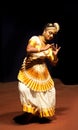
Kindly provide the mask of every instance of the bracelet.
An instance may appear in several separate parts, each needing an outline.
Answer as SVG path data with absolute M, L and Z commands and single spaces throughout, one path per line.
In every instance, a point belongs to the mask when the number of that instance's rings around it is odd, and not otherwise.
M 57 55 L 54 59 L 54 62 L 57 63 L 58 61 Z
M 40 48 L 38 48 L 38 52 L 40 52 Z

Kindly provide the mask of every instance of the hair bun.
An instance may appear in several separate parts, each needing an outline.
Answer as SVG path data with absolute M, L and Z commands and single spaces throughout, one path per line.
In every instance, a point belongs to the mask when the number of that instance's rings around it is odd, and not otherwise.
M 54 27 L 56 28 L 56 32 L 58 32 L 60 29 L 60 27 L 58 23 L 54 23 Z

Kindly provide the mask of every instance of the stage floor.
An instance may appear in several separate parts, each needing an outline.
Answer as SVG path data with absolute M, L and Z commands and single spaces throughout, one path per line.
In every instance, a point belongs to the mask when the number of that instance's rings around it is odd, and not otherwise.
M 17 81 L 13 82 L 0 83 L 0 130 L 24 130 L 22 129 L 29 130 L 27 129 L 32 130 L 75 130 L 73 129 L 77 130 L 78 128 L 78 85 L 66 85 L 61 82 L 62 81 L 58 79 L 54 79 L 55 83 L 56 93 L 56 114 L 54 119 L 49 123 L 45 123 L 39 124 L 41 123 L 35 121 L 28 124 L 21 124 L 14 121 L 16 120 L 13 120 L 17 117 L 21 117 L 20 116 L 22 113 L 22 109 L 19 98 L 18 86 L 18 82 Z

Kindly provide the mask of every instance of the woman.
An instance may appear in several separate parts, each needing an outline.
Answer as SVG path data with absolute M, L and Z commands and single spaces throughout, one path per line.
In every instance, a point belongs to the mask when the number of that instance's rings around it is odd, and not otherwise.
M 47 66 L 46 63 L 46 59 L 49 59 L 52 64 L 53 65 L 54 65 L 58 62 L 58 58 L 57 55 L 61 47 L 58 47 L 57 43 L 56 45 L 52 44 L 48 44 L 50 40 L 52 40 L 55 34 L 59 31 L 60 27 L 58 23 L 48 23 L 44 28 L 42 34 L 42 35 L 37 36 L 33 36 L 29 39 L 28 44 L 26 49 L 27 55 L 24 59 L 21 69 L 19 70 L 18 77 L 18 85 L 20 97 L 20 99 L 24 114 L 25 113 L 32 113 L 32 115 L 37 115 L 41 118 L 40 119 L 46 118 L 49 119 L 53 117 L 55 114 L 56 94 L 55 87 L 54 85 L 54 82 L 51 76 Z

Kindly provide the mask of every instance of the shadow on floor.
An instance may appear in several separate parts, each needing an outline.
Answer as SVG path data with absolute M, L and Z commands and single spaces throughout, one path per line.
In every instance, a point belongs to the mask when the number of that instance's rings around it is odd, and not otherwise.
M 52 120 L 51 120 L 44 117 L 45 118 L 40 118 L 37 116 L 33 116 L 33 115 L 29 113 L 25 113 L 20 115 L 19 115 L 13 118 L 14 121 L 16 121 L 14 122 L 22 125 L 26 124 L 35 123 L 45 124 L 43 123 L 49 123 L 56 118 L 54 116 Z
M 56 116 L 57 115 L 62 115 L 63 114 L 64 116 L 64 112 L 68 111 L 70 109 L 67 107 L 60 107 L 62 108 L 58 107 L 60 108 L 56 108 L 56 114 L 53 118 L 52 116 L 52 119 L 48 119 L 44 117 L 45 118 L 39 118 L 38 116 L 34 116 L 30 113 L 24 113 L 13 118 L 13 121 L 14 119 L 15 123 L 22 124 L 25 125 L 23 124 L 36 123 L 40 123 L 41 124 L 48 123 L 52 122 L 52 121 L 57 119 Z

